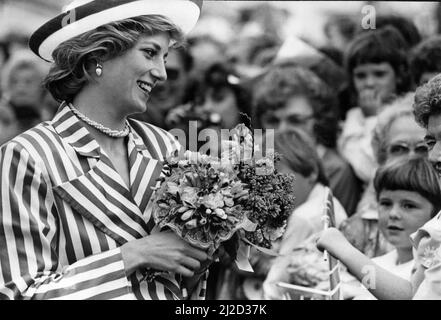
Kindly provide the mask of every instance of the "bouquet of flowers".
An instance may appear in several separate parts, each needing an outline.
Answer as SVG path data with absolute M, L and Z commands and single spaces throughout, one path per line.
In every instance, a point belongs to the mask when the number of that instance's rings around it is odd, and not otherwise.
M 156 221 L 161 228 L 168 227 L 190 243 L 202 249 L 208 249 L 209 253 L 213 253 L 223 241 L 229 240 L 235 232 L 242 228 L 252 230 L 254 226 L 247 218 L 244 206 L 249 195 L 245 184 L 241 182 L 232 166 L 226 163 L 222 164 L 219 159 L 187 151 L 182 155 L 176 155 L 166 160 L 165 179 L 157 192 L 158 196 L 153 213 Z
M 254 145 L 252 133 L 245 125 L 240 124 L 233 131 L 232 140 L 223 141 L 221 158 L 212 157 L 189 151 L 174 154 L 165 160 L 162 182 L 156 191 L 153 212 L 154 221 L 162 228 L 169 228 L 194 246 L 207 250 L 212 255 L 222 243 L 226 244 L 227 251 L 234 260 L 240 245 L 252 245 L 263 250 L 271 248 L 271 242 L 281 237 L 286 227 L 287 218 L 294 208 L 293 176 L 278 173 L 273 164 L 278 158 L 273 155 L 257 158 L 254 154 Z

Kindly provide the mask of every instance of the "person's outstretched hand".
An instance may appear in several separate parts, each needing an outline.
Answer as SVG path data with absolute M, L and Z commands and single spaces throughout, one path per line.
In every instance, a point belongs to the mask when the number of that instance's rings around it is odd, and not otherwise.
M 321 251 L 327 250 L 327 251 L 334 256 L 338 256 L 338 252 L 346 247 L 349 243 L 347 239 L 344 236 L 338 229 L 334 228 L 329 228 L 317 235 L 316 246 Z

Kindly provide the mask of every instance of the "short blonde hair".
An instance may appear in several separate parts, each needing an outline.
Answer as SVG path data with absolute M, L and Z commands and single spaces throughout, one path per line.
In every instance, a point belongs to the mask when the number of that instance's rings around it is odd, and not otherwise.
M 54 63 L 49 73 L 44 82 L 45 86 L 55 99 L 60 102 L 65 101 L 70 102 L 92 78 L 89 73 L 92 66 L 96 66 L 96 62 L 103 62 L 122 55 L 134 46 L 142 35 L 151 35 L 162 32 L 168 33 L 173 41 L 175 48 L 183 43 L 183 33 L 181 29 L 164 16 L 156 15 L 145 15 L 114 22 L 107 24 L 68 40 L 59 45 L 53 52 Z

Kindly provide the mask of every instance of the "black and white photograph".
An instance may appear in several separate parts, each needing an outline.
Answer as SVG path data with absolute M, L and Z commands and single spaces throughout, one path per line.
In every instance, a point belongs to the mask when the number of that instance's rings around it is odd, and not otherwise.
M 271 316 L 271 301 L 282 301 L 287 308 L 306 300 L 441 300 L 441 2 L 354 1 L 89 0 L 0 0 L 0 300 L 180 300 L 163 311 L 178 317 L 191 316 L 198 318 L 239 315 Z

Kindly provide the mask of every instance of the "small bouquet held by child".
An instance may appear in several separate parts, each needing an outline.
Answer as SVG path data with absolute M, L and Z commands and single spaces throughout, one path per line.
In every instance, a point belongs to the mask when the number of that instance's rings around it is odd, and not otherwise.
M 251 130 L 241 123 L 232 132 L 231 139 L 222 143 L 222 156 L 219 158 L 188 151 L 173 154 L 165 160 L 162 178 L 155 195 L 153 213 L 155 221 L 161 229 L 168 228 L 194 246 L 206 250 L 210 256 L 223 244 L 230 257 L 236 260 L 239 267 L 247 265 L 246 256 L 247 249 L 251 245 L 270 253 L 271 243 L 282 236 L 286 227 L 287 219 L 294 206 L 294 197 L 293 192 L 294 180 L 293 176 L 277 172 L 273 162 L 278 160 L 274 154 L 258 157 L 254 153 L 255 147 Z

